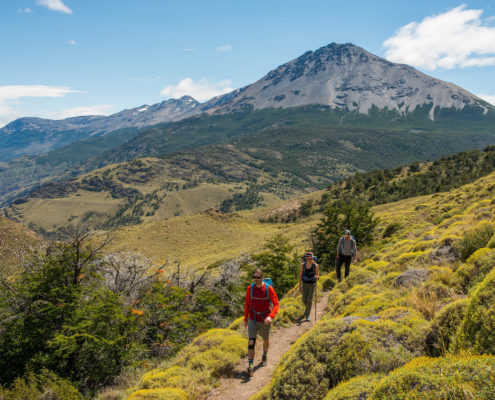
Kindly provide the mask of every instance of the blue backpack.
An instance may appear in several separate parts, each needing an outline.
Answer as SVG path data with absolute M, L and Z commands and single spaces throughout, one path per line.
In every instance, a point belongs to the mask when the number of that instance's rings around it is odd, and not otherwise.
M 271 311 L 272 305 L 271 298 L 270 300 L 269 293 L 269 287 L 271 286 L 273 287 L 272 279 L 270 278 L 264 278 L 263 281 L 265 289 L 265 294 L 268 301 L 269 301 L 270 307 L 267 311 L 262 312 L 258 312 L 252 309 L 250 303 L 250 310 L 254 315 L 254 321 L 257 321 L 257 316 L 260 314 L 263 322 L 265 318 L 265 314 L 269 313 Z M 255 283 L 252 283 L 250 287 L 250 294 L 251 304 L 252 302 L 253 296 Z

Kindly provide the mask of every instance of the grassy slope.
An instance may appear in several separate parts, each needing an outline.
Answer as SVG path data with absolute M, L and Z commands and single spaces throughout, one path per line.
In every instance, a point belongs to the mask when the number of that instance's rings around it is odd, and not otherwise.
M 468 260 L 464 263 L 443 257 L 439 257 L 437 251 L 462 238 L 465 233 L 485 224 L 495 222 L 495 205 L 492 200 L 495 186 L 495 173 L 450 192 L 418 197 L 373 207 L 381 221 L 378 229 L 383 232 L 391 223 L 400 227 L 391 237 L 377 241 L 373 247 L 362 249 L 360 265 L 352 270 L 349 282 L 337 285 L 330 293 L 329 312 L 325 320 L 297 342 L 293 346 L 279 366 L 269 387 L 265 388 L 255 399 L 282 399 L 287 392 L 302 399 L 345 399 L 345 382 L 354 376 L 362 376 L 365 382 L 368 374 L 376 372 L 388 373 L 416 356 L 426 353 L 421 344 L 430 325 L 436 321 L 435 316 L 447 305 L 462 297 L 471 298 L 475 288 L 464 294 L 459 285 L 460 271 L 481 262 Z M 300 365 L 296 360 L 303 358 L 314 350 L 317 358 L 328 351 L 321 340 L 332 334 L 333 330 L 344 329 L 340 325 L 341 317 L 355 315 L 362 317 L 370 317 L 379 314 L 379 321 L 363 324 L 357 322 L 351 325 L 350 331 L 340 333 L 342 340 L 331 344 L 334 357 L 344 357 L 339 372 L 333 371 L 334 376 L 327 376 L 332 370 L 331 362 L 320 360 L 327 366 L 321 371 L 305 372 L 308 381 L 314 380 L 323 384 L 317 387 L 317 392 L 308 397 L 306 383 L 288 382 L 288 376 L 301 376 Z M 415 287 L 397 289 L 391 284 L 398 275 L 411 269 L 423 269 L 429 272 L 426 282 Z M 355 351 L 348 347 L 347 334 L 352 335 L 354 341 L 362 340 L 362 347 L 372 346 L 377 352 Z M 389 310 L 397 306 L 407 307 L 412 318 L 390 319 Z M 420 345 L 408 355 L 401 343 L 404 333 L 410 342 L 416 340 Z M 438 377 L 421 376 L 421 368 L 417 371 L 415 363 L 403 370 L 427 382 Z M 430 385 L 430 398 L 448 398 L 440 395 L 444 389 Z M 470 362 L 470 357 L 462 359 L 446 359 L 445 364 Z M 363 399 L 383 398 L 371 394 L 376 386 L 376 381 Z M 387 343 L 379 343 L 381 336 L 375 337 L 376 333 L 384 334 L 389 329 Z M 349 362 L 345 354 L 352 351 L 357 363 Z M 329 390 L 340 381 L 341 385 L 337 391 Z M 467 386 L 472 394 L 476 394 L 476 386 Z M 394 383 L 384 378 L 382 386 Z M 320 343 L 319 348 L 313 348 L 311 343 Z M 411 326 L 417 327 L 409 332 Z

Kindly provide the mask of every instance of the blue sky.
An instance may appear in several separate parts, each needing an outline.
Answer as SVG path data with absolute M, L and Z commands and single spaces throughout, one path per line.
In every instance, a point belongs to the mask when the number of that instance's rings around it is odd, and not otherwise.
M 356 44 L 375 54 L 393 61 L 407 63 L 434 77 L 454 83 L 495 103 L 495 2 L 486 0 L 460 2 L 447 0 L 426 1 L 378 0 L 335 1 L 331 0 L 253 0 L 249 1 L 199 0 L 9 0 L 0 2 L 0 126 L 22 116 L 36 116 L 55 119 L 84 114 L 109 114 L 145 104 L 153 104 L 168 98 L 189 94 L 201 101 L 256 81 L 274 68 L 303 54 L 332 42 Z

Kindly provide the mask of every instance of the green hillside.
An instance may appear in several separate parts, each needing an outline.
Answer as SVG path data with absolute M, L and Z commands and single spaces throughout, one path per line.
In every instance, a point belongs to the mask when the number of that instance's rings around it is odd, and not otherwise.
M 212 144 L 230 144 L 255 159 L 256 165 L 269 173 L 285 172 L 297 177 L 289 186 L 294 187 L 314 186 L 322 188 L 342 176 L 342 172 L 367 171 L 407 164 L 415 160 L 433 159 L 467 149 L 481 148 L 493 144 L 495 125 L 495 113 L 491 111 L 483 114 L 480 108 L 457 110 L 444 109 L 436 112 L 434 122 L 428 118 L 429 107 L 419 108 L 403 117 L 394 111 L 371 109 L 368 115 L 316 106 L 287 109 L 248 110 L 228 114 L 196 116 L 182 121 L 135 130 L 124 130 L 99 138 L 93 138 L 35 157 L 26 157 L 0 164 L 0 200 L 2 204 L 19 197 L 41 182 L 67 179 L 108 165 L 145 157 L 167 157 L 183 150 L 200 147 L 207 158 Z
M 392 224 L 400 227 L 393 235 L 377 240 L 372 246 L 360 249 L 361 259 L 357 267 L 353 267 L 349 277 L 329 291 L 329 306 L 327 315 L 295 343 L 279 364 L 270 384 L 251 399 L 365 399 L 491 399 L 494 392 L 495 351 L 493 347 L 494 323 L 490 316 L 495 308 L 494 269 L 495 207 L 492 200 L 495 177 L 494 173 L 475 182 L 449 192 L 412 198 L 375 207 L 374 211 L 380 219 L 378 231 L 383 233 Z M 237 360 L 241 360 L 243 344 L 227 338 L 228 331 L 212 330 L 189 346 L 171 363 L 143 375 L 130 398 L 151 399 L 156 394 L 182 399 L 199 399 L 206 388 L 198 390 L 200 382 L 214 385 L 215 377 L 227 375 Z M 215 343 L 225 353 L 218 365 L 208 361 L 213 355 Z M 336 279 L 333 272 L 328 279 Z

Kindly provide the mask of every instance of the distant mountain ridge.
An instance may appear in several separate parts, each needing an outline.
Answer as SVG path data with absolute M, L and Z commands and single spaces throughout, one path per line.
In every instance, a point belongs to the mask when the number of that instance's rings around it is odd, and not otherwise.
M 214 98 L 202 104 L 189 96 L 164 101 L 150 106 L 145 105 L 106 116 L 81 116 L 56 121 L 37 118 L 21 118 L 0 129 L 0 162 L 26 154 L 40 154 L 89 137 L 101 135 L 124 128 L 140 128 L 166 122 L 173 122 L 203 113 L 223 113 L 236 112 L 250 107 L 255 110 L 270 108 L 288 108 L 312 105 L 320 105 L 367 114 L 373 106 L 380 110 L 393 110 L 403 115 L 413 112 L 419 107 L 430 105 L 429 117 L 432 121 L 439 109 L 452 108 L 460 110 L 468 106 L 482 108 L 485 113 L 489 110 L 495 110 L 493 106 L 458 86 L 430 77 L 407 65 L 394 63 L 374 55 L 356 45 L 332 43 L 315 51 L 308 51 L 301 56 L 276 68 L 255 83 Z
M 11 159 L 24 154 L 37 154 L 46 152 L 78 140 L 82 140 L 92 136 L 104 136 L 110 132 L 125 128 L 139 128 L 152 125 L 179 120 L 186 114 L 193 112 L 199 104 L 196 100 L 189 96 L 184 96 L 179 99 L 171 99 L 150 106 L 146 105 L 126 110 L 107 116 L 81 116 L 57 120 L 52 120 L 29 117 L 17 119 L 0 129 L 0 161 Z
M 457 86 L 431 77 L 407 65 L 394 63 L 374 55 L 359 47 L 349 43 L 345 44 L 332 43 L 315 51 L 309 51 L 296 59 L 278 67 L 256 82 L 228 94 L 214 98 L 201 106 L 201 111 L 214 112 L 225 112 L 234 111 L 250 105 L 255 109 L 272 108 L 286 108 L 318 104 L 367 114 L 374 105 L 379 109 L 395 110 L 402 114 L 413 112 L 416 108 L 428 104 L 432 105 L 429 116 L 433 121 L 437 108 L 449 108 L 462 109 L 467 106 L 478 106 L 487 111 L 493 107 L 480 98 Z

